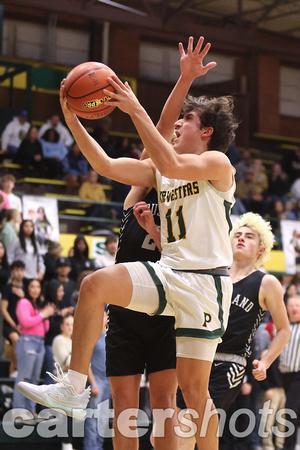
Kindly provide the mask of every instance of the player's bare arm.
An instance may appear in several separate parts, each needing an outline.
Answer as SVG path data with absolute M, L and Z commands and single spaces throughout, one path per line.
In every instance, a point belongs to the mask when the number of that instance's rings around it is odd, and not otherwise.
M 165 104 L 158 122 L 156 126 L 158 130 L 167 141 L 170 141 L 173 135 L 175 121 L 179 118 L 184 100 L 194 80 L 199 77 L 206 74 L 211 69 L 218 64 L 215 62 L 211 62 L 206 65 L 203 65 L 203 60 L 209 51 L 211 44 L 207 43 L 203 49 L 204 37 L 201 36 L 198 41 L 194 49 L 193 50 L 194 41 L 193 37 L 189 37 L 186 53 L 183 45 L 180 41 L 178 45 L 180 54 L 180 64 L 181 74 L 175 86 Z
M 65 96 L 64 79 L 61 84 L 60 95 L 60 102 L 67 126 L 68 126 L 81 151 L 87 159 L 95 171 L 100 174 L 125 184 L 144 186 L 145 184 L 151 188 L 156 186 L 155 175 L 155 168 L 151 160 L 140 161 L 132 158 L 120 158 L 116 159 L 110 158 L 102 148 L 89 134 L 83 126 L 76 115 L 69 109 Z
M 260 361 L 257 360 L 253 361 L 254 368 L 253 373 L 254 377 L 258 380 L 263 380 L 266 376 L 266 371 L 274 361 L 278 357 L 289 340 L 290 336 L 290 328 L 287 314 L 283 299 L 283 292 L 281 284 L 273 275 L 268 274 L 264 276 L 260 289 L 259 298 L 260 306 L 264 309 L 270 311 L 276 330 L 276 334 L 268 350 L 264 354 Z

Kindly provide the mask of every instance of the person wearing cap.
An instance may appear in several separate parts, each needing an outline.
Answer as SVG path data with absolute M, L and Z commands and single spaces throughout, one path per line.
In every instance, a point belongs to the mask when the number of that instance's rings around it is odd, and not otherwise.
M 22 141 L 26 135 L 31 124 L 27 120 L 28 114 L 26 110 L 21 110 L 18 115 L 14 117 L 12 121 L 7 124 L 2 134 L 2 150 L 9 153 L 12 157 L 16 154 L 19 147 Z
M 56 263 L 56 267 L 57 279 L 63 284 L 64 288 L 64 296 L 62 302 L 63 307 L 67 307 L 71 305 L 71 297 L 72 293 L 76 290 L 76 282 L 68 277 L 71 270 L 71 264 L 69 258 L 64 257 L 60 257 L 57 261 Z

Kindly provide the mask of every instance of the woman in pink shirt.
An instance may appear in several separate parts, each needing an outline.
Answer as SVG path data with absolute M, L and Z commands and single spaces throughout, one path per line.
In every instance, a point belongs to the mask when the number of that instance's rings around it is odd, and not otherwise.
M 21 334 L 16 346 L 16 352 L 18 364 L 18 376 L 15 385 L 13 399 L 13 408 L 24 408 L 35 414 L 35 402 L 25 398 L 17 388 L 18 381 L 30 380 L 33 384 L 38 384 L 40 378 L 45 352 L 44 337 L 49 328 L 49 322 L 48 318 L 54 314 L 55 309 L 54 305 L 48 304 L 42 308 L 41 295 L 41 282 L 37 279 L 31 279 L 25 290 L 25 298 L 21 298 L 17 303 L 16 312 L 20 328 Z

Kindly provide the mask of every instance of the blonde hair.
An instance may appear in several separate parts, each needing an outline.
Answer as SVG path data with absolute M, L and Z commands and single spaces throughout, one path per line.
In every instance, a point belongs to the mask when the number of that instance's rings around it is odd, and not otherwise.
M 255 266 L 257 268 L 265 265 L 265 264 L 270 258 L 270 253 L 275 241 L 270 222 L 263 219 L 259 214 L 249 212 L 244 214 L 236 221 L 230 234 L 230 238 L 231 242 L 232 242 L 237 231 L 242 227 L 248 227 L 257 232 L 259 236 L 259 248 L 264 248 L 265 250 L 262 254 L 258 256 Z

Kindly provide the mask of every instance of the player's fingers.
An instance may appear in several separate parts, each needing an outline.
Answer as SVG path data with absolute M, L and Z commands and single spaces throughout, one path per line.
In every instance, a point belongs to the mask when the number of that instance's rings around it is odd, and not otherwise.
M 191 35 L 188 40 L 188 44 L 187 51 L 188 54 L 192 53 L 193 49 L 193 38 Z
M 180 41 L 178 45 L 178 46 L 181 57 L 183 57 L 185 54 L 184 48 L 182 43 Z
M 204 38 L 202 35 L 198 40 L 197 44 L 194 51 L 196 53 L 200 53 L 204 40 Z

